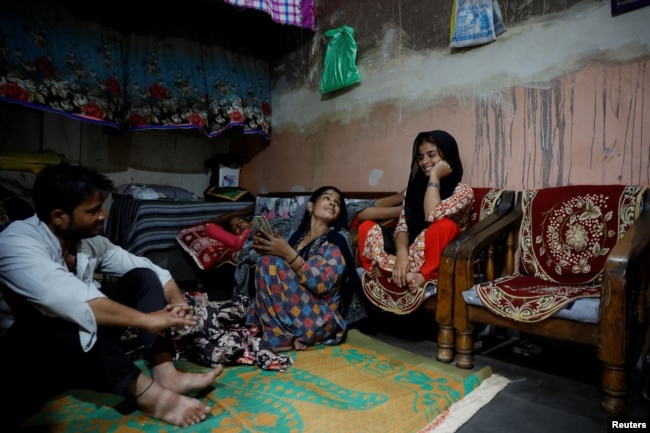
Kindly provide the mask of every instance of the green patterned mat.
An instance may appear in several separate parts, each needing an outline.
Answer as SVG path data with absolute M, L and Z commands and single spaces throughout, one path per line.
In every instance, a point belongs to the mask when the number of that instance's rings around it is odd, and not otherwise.
M 212 388 L 202 397 L 213 406 L 212 414 L 204 422 L 182 430 L 187 432 L 249 432 L 262 433 L 373 432 L 416 432 L 433 427 L 436 417 L 474 390 L 493 373 L 488 366 L 478 371 L 462 370 L 403 350 L 351 330 L 346 342 L 338 346 L 319 346 L 303 352 L 291 352 L 295 364 L 283 373 L 262 370 L 255 366 L 226 366 Z M 110 394 L 75 390 L 52 400 L 38 413 L 23 425 L 22 432 L 168 432 L 181 430 L 143 415 L 139 411 L 125 408 L 123 399 Z M 179 361 L 179 368 L 191 371 L 203 371 L 202 367 Z

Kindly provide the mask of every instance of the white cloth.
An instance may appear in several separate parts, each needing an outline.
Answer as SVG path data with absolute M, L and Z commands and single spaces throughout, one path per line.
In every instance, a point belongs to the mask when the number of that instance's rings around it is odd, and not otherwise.
M 102 235 L 82 240 L 78 246 L 76 273 L 70 272 L 64 260 L 60 243 L 48 226 L 39 220 L 35 215 L 23 221 L 15 221 L 0 233 L 0 283 L 9 291 L 8 295 L 24 299 L 44 314 L 65 319 L 75 323 L 79 326 L 80 340 L 84 350 L 88 351 L 96 341 L 97 323 L 88 302 L 94 299 L 105 296 L 100 290 L 100 283 L 94 278 L 96 273 L 115 276 L 120 276 L 135 268 L 147 268 L 154 271 L 164 286 L 171 278 L 171 274 L 146 258 L 136 256 L 113 244 Z M 6 299 L 11 306 L 11 299 Z

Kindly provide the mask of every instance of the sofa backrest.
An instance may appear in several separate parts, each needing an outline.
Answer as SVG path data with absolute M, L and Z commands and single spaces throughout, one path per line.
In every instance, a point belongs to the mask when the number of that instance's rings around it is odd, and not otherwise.
M 474 201 L 470 218 L 470 226 L 475 224 L 484 219 L 488 216 L 493 213 L 504 189 L 484 187 L 472 187 L 474 194 Z
M 566 284 L 584 284 L 590 282 L 597 282 L 601 279 L 604 265 L 610 251 L 638 217 L 643 194 L 647 188 L 642 186 L 610 185 L 573 185 L 566 186 L 524 190 L 522 196 L 522 208 L 523 214 L 519 235 L 520 259 L 520 270 L 524 274 L 541 278 L 548 281 Z
M 299 192 L 293 193 L 282 192 L 280 193 L 271 193 L 258 195 L 255 202 L 254 215 L 265 215 L 270 221 L 277 218 L 288 219 L 300 219 L 303 215 L 311 193 L 303 193 Z M 348 224 L 349 226 L 356 214 L 367 207 L 372 206 L 376 198 L 387 196 L 394 194 L 389 192 L 385 193 L 351 192 L 343 192 L 348 213 Z

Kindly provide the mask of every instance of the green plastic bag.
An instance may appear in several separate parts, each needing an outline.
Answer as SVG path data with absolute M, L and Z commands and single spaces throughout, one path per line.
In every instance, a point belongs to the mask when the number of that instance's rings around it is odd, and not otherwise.
M 360 82 L 360 75 L 356 65 L 357 47 L 354 37 L 354 29 L 346 25 L 339 28 L 326 31 L 324 35 L 330 39 L 325 53 L 323 73 L 320 88 L 320 93 L 325 93 L 337 90 L 351 85 Z

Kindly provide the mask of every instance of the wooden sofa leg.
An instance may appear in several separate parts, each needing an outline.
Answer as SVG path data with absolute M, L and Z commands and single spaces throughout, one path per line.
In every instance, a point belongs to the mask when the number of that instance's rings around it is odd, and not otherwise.
M 601 400 L 601 408 L 606 412 L 610 414 L 620 415 L 625 413 L 625 402 L 627 391 L 627 379 L 625 369 L 620 366 L 604 363 L 602 373 L 601 388 L 604 395 Z
M 436 359 L 440 362 L 447 363 L 452 363 L 454 356 L 454 330 L 453 326 L 449 325 L 439 325 L 439 330 L 438 334 L 437 343 Z
M 473 333 L 471 329 L 466 331 L 456 331 L 457 335 L 456 340 L 456 350 L 455 363 L 457 367 L 465 369 L 471 369 L 474 367 L 473 346 Z

